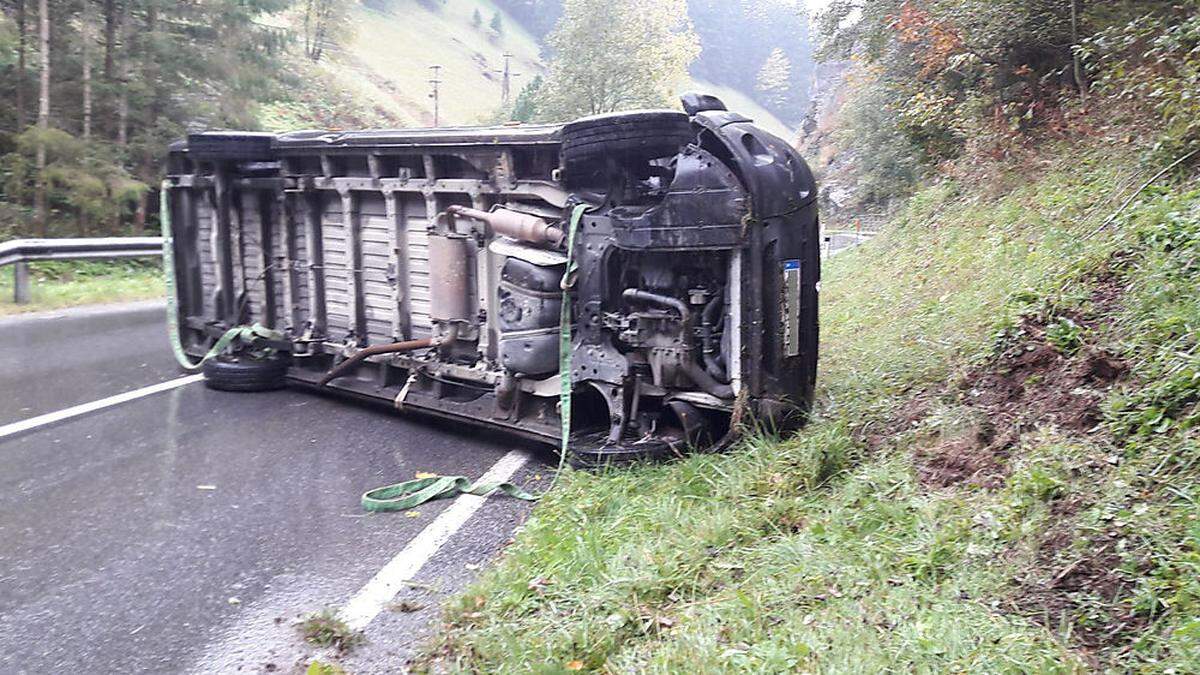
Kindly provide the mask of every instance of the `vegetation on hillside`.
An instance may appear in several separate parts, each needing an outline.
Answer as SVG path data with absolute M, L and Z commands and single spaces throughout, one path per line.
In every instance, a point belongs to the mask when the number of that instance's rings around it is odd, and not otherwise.
M 819 17 L 823 38 L 823 58 L 850 61 L 834 158 L 839 182 L 853 187 L 857 203 L 868 206 L 906 196 L 944 162 L 963 156 L 1002 156 L 1046 134 L 1083 133 L 1097 104 L 1123 97 L 1152 107 L 1169 129 L 1163 142 L 1177 150 L 1196 140 L 1198 127 L 1195 99 L 1198 33 L 1197 3 L 1148 0 L 1115 3 L 988 0 L 872 0 L 868 2 L 836 1 Z
M 690 70 L 695 77 L 743 92 L 790 126 L 795 128 L 809 111 L 809 98 L 813 72 L 813 46 L 805 3 L 786 0 L 769 0 L 754 2 L 731 2 L 727 0 L 688 0 L 688 13 L 703 46 L 699 57 Z
M 12 0 L 5 2 L 0 47 L 0 95 L 14 104 L 0 109 L 0 228 L 48 234 L 143 229 L 151 206 L 148 187 L 157 181 L 163 149 L 190 125 L 253 125 L 255 104 L 277 91 L 275 72 L 286 41 L 281 29 L 260 22 L 261 17 L 283 9 L 284 0 L 256 0 L 248 2 L 167 3 L 154 0 L 64 2 L 60 0 Z

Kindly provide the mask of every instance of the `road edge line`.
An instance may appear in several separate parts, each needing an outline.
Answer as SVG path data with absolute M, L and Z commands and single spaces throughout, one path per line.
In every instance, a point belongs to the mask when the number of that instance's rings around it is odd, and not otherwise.
M 61 410 L 36 416 L 28 419 L 0 426 L 0 441 L 40 427 L 59 422 L 141 398 L 187 385 L 203 379 L 203 375 L 195 374 L 181 377 L 91 402 L 78 405 Z
M 369 624 L 442 547 L 471 517 L 488 498 L 471 495 L 461 495 L 433 521 L 417 534 L 346 603 L 339 612 L 339 616 L 351 630 L 364 630 Z M 506 482 L 528 461 L 529 455 L 521 450 L 513 450 L 501 457 L 476 483 Z

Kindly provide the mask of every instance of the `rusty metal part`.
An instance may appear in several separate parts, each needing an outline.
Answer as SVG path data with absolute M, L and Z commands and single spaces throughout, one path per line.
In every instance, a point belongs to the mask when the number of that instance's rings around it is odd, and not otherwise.
M 435 321 L 468 321 L 471 317 L 470 306 L 468 240 L 462 235 L 431 232 L 428 241 L 430 297 L 430 316 Z
M 556 246 L 561 244 L 565 236 L 562 229 L 551 225 L 545 220 L 539 217 L 502 208 L 491 211 L 483 211 L 459 205 L 451 205 L 447 210 L 452 214 L 474 219 L 487 223 L 493 232 L 521 240 L 536 243 L 550 243 Z
M 340 376 L 356 364 L 371 356 L 383 354 L 407 352 L 436 346 L 438 341 L 433 338 L 418 339 L 387 344 L 374 345 L 360 350 L 353 355 L 334 367 L 320 379 L 317 386 L 324 386 L 334 379 Z

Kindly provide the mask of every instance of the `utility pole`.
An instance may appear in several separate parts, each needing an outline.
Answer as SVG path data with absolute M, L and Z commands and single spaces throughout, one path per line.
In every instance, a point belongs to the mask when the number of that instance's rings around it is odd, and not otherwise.
M 432 85 L 432 90 L 428 97 L 433 99 L 434 110 L 433 125 L 435 127 L 439 126 L 439 86 L 442 81 L 439 76 L 441 67 L 440 65 L 433 65 L 429 67 L 432 72 L 432 78 L 427 81 Z
M 506 52 L 502 55 L 504 59 L 504 66 L 502 70 L 494 70 L 491 72 L 502 73 L 502 105 L 505 106 L 509 105 L 511 97 L 511 78 L 520 76 L 521 74 L 512 72 L 510 61 L 514 55 L 510 53 Z

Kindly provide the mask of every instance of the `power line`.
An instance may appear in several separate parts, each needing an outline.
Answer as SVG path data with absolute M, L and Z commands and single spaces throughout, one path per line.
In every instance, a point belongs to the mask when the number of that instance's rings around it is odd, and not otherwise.
M 502 105 L 506 106 L 509 104 L 511 96 L 511 78 L 520 76 L 521 73 L 512 73 L 510 62 L 514 55 L 505 51 L 502 55 L 504 59 L 504 66 L 502 70 L 493 70 L 494 73 L 502 73 Z

